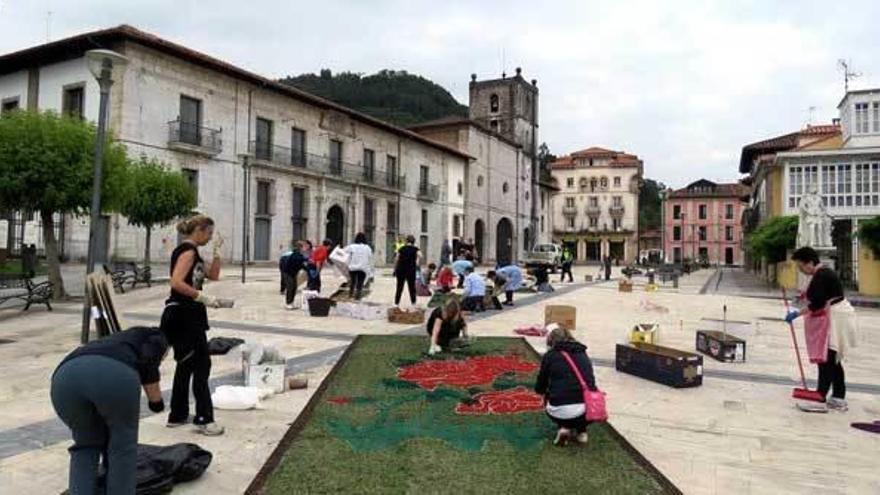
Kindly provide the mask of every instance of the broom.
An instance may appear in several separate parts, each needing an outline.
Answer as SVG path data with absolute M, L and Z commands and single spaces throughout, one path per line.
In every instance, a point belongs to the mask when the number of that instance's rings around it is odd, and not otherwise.
M 804 371 L 800 354 L 794 326 L 792 322 L 788 322 L 793 342 L 802 384 L 802 388 L 794 388 L 792 392 L 792 397 L 796 399 L 818 402 L 825 402 L 824 397 L 817 391 L 811 390 L 807 388 Z M 791 309 L 787 299 L 784 287 L 782 290 L 783 300 L 787 312 Z

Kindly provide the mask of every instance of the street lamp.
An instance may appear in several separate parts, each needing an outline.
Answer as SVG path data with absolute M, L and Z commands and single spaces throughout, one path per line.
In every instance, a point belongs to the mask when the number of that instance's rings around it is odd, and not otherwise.
M 95 78 L 99 84 L 100 92 L 98 124 L 94 151 L 93 170 L 93 184 L 87 263 L 87 275 L 93 273 L 96 262 L 97 253 L 96 230 L 100 220 L 102 176 L 102 166 L 107 123 L 107 112 L 110 89 L 115 80 L 120 80 L 128 64 L 128 59 L 122 55 L 112 51 L 103 49 L 87 50 L 85 57 L 89 71 Z M 83 320 L 81 340 L 84 343 L 88 341 L 90 324 L 90 303 L 88 294 L 86 294 L 83 312 Z

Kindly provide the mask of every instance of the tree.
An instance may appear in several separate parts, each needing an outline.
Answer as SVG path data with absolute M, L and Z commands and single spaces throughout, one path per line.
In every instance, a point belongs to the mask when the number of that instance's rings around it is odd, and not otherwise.
M 169 170 L 160 162 L 142 157 L 138 162 L 131 165 L 128 171 L 128 188 L 126 196 L 120 206 L 120 212 L 127 217 L 129 223 L 146 229 L 146 243 L 144 257 L 144 264 L 150 266 L 150 256 L 151 231 L 154 226 L 166 224 L 173 220 L 190 212 L 196 205 L 195 191 L 182 173 Z
M 661 224 L 661 206 L 662 202 L 661 193 L 666 187 L 663 183 L 651 179 L 645 178 L 639 191 L 639 227 L 641 231 L 659 228 Z
M 771 218 L 755 230 L 748 238 L 749 246 L 755 255 L 763 258 L 772 263 L 784 261 L 788 250 L 794 248 L 796 243 L 799 220 L 797 215 L 790 215 Z
M 860 221 L 858 237 L 869 248 L 873 251 L 875 257 L 880 257 L 880 216 L 861 222 Z
M 93 173 L 92 168 L 96 131 L 94 125 L 77 118 L 62 116 L 52 112 L 13 111 L 0 116 L 0 209 L 22 209 L 38 211 L 41 217 L 49 279 L 55 287 L 54 296 L 57 300 L 66 296 L 60 272 L 57 240 L 54 231 L 53 213 L 86 214 L 91 206 Z M 117 208 L 124 189 L 126 158 L 124 146 L 112 142 L 108 134 L 104 150 L 102 194 L 102 206 L 110 212 Z

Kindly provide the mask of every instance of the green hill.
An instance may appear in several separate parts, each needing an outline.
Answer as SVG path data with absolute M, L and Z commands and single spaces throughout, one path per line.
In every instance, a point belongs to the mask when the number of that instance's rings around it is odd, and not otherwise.
M 452 115 L 467 116 L 468 111 L 467 107 L 457 102 L 447 90 L 425 78 L 402 71 L 384 70 L 372 75 L 365 75 L 348 72 L 334 74 L 328 69 L 322 69 L 320 74 L 303 74 L 295 77 L 289 76 L 279 81 L 315 95 L 322 97 L 372 116 L 404 127 L 429 120 Z

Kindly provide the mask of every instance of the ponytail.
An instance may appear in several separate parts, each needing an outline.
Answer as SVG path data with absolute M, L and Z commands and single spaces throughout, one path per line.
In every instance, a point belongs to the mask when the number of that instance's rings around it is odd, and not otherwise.
M 198 229 L 203 229 L 214 225 L 214 220 L 204 214 L 197 214 L 195 215 L 184 219 L 177 223 L 176 228 L 179 234 L 189 236 Z

